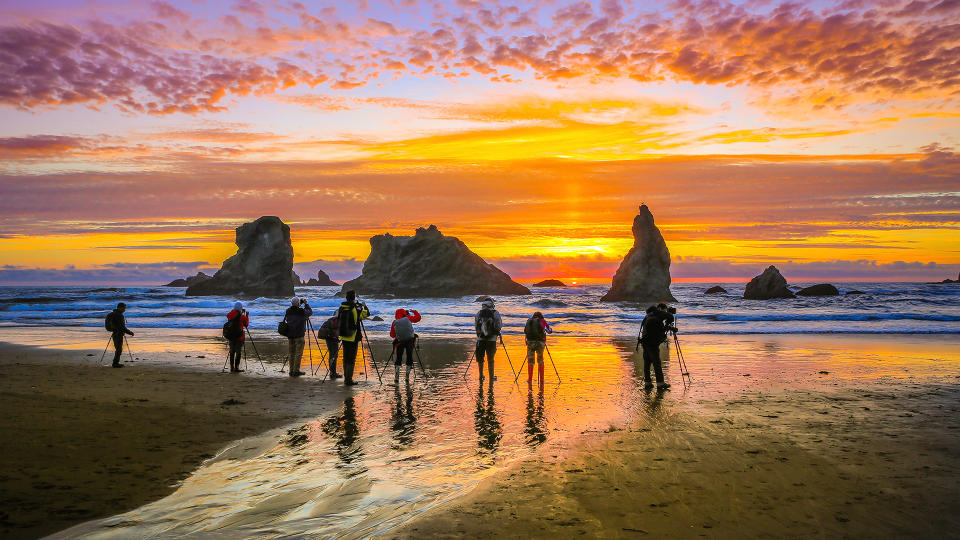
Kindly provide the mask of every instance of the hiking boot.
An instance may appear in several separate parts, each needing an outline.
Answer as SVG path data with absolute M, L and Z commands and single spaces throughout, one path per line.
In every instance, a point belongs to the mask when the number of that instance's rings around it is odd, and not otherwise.
M 648 389 L 647 390 L 654 388 L 654 384 L 650 381 L 645 381 L 644 384 L 644 389 Z
M 671 386 L 670 384 L 666 383 L 658 383 L 657 385 L 657 389 L 660 390 L 666 390 L 670 388 Z
M 302 376 L 306 375 L 306 373 L 302 371 L 298 371 L 294 373 L 298 376 Z M 238 371 L 240 371 L 239 369 Z
M 112 364 L 111 367 L 114 368 L 122 368 L 125 366 L 122 364 Z
M 359 384 L 358 382 L 351 380 L 345 380 L 344 383 L 345 386 L 353 386 Z
M 335 372 L 330 374 L 330 379 L 332 380 L 340 378 L 343 376 Z
M 240 373 L 240 372 L 244 372 L 246 370 L 240 369 L 239 368 L 235 370 L 235 372 Z
M 289 375 L 289 377 L 297 377 L 301 376 L 301 372 L 290 372 Z

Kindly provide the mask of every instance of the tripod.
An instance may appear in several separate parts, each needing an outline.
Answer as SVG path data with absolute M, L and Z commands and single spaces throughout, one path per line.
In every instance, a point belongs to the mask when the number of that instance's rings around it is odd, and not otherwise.
M 547 353 L 551 363 L 554 368 L 556 374 L 558 379 L 558 384 L 563 382 L 560 377 L 555 363 L 550 352 L 549 348 L 544 341 L 544 347 Z M 519 378 L 520 372 L 518 372 L 515 378 L 515 384 L 517 384 Z
M 676 332 L 673 332 L 673 338 L 677 351 L 678 362 L 681 370 L 681 380 L 684 381 L 686 376 L 686 382 L 692 382 L 692 379 L 690 378 L 690 374 L 686 365 L 685 361 Z
M 382 378 L 378 367 L 375 361 L 374 354 L 365 330 L 362 319 L 359 319 L 359 324 L 361 336 L 360 335 L 361 341 L 366 341 L 367 347 L 370 350 L 371 362 L 378 376 L 378 380 L 382 385 Z M 360 347 L 364 364 L 365 379 L 367 377 L 367 371 L 365 355 L 362 342 Z
M 112 334 L 108 339 L 108 341 L 106 345 L 99 361 L 97 365 L 102 365 L 107 351 L 109 347 L 113 340 Z M 130 349 L 129 344 L 126 338 L 126 335 L 123 336 L 124 343 L 126 343 L 127 350 L 130 360 L 133 361 L 133 357 Z
M 417 335 L 415 333 L 415 339 L 414 351 L 416 355 L 418 364 L 419 364 L 420 371 L 424 378 L 429 378 L 423 365 L 422 360 L 419 353 L 419 340 Z M 396 349 L 398 342 L 393 345 L 392 351 L 390 356 L 387 360 L 384 367 L 383 371 L 384 373 L 396 353 Z M 382 378 L 381 383 L 382 385 Z

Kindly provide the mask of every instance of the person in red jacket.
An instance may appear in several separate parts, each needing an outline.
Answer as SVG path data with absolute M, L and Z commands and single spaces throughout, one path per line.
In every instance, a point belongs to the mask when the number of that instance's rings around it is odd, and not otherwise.
M 417 337 L 413 329 L 413 323 L 421 321 L 421 316 L 417 310 L 396 309 L 395 318 L 391 326 L 390 335 L 394 340 L 393 344 L 396 352 L 395 371 L 395 383 L 399 380 L 400 367 L 403 362 L 404 351 L 407 357 L 407 366 L 406 375 L 408 380 L 413 366 L 413 358 L 415 341 Z
M 244 371 L 240 367 L 240 363 L 245 337 L 245 330 L 249 325 L 249 316 L 242 303 L 238 301 L 234 303 L 233 310 L 227 314 L 227 318 L 230 322 L 238 318 L 241 325 L 239 337 L 229 341 L 230 372 L 236 373 Z

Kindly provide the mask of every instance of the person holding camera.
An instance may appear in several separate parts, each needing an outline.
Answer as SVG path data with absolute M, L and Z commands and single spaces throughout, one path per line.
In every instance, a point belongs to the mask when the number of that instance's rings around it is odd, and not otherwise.
M 528 386 L 532 386 L 533 370 L 535 358 L 538 363 L 538 374 L 541 387 L 544 382 L 544 351 L 546 347 L 547 334 L 552 333 L 552 329 L 545 319 L 542 313 L 537 311 L 527 320 L 524 330 L 526 340 L 527 350 L 526 358 L 528 363 Z
M 641 324 L 641 329 L 638 338 L 638 345 L 642 346 L 643 350 L 645 389 L 653 388 L 650 371 L 651 365 L 654 369 L 658 391 L 667 389 L 671 386 L 664 381 L 663 371 L 660 356 L 660 345 L 667 340 L 668 332 L 677 332 L 677 328 L 673 326 L 674 318 L 673 314 L 669 312 L 666 304 L 661 303 L 656 306 L 650 306 L 646 311 L 646 315 Z
M 249 325 L 249 317 L 247 312 L 243 307 L 242 302 L 238 301 L 233 305 L 233 308 L 226 316 L 229 323 L 225 329 L 225 337 L 227 337 L 229 344 L 229 351 L 230 373 L 238 373 L 243 371 L 240 367 L 240 362 L 245 339 L 245 330 Z
M 502 328 L 502 317 L 496 309 L 493 299 L 488 298 L 481 303 L 481 309 L 475 316 L 475 328 L 477 337 L 476 354 L 480 380 L 484 380 L 484 356 L 488 362 L 488 370 L 491 386 L 496 378 L 494 374 L 494 359 L 497 348 L 497 344 Z
M 286 310 L 284 318 L 288 326 L 288 331 L 286 335 L 288 339 L 289 353 L 289 376 L 295 378 L 306 374 L 300 370 L 300 366 L 304 348 L 307 321 L 312 314 L 312 309 L 306 300 L 294 296 L 291 300 L 291 306 Z
M 345 296 L 345 301 L 341 303 L 337 313 L 338 325 L 338 332 L 341 343 L 344 384 L 350 386 L 357 384 L 353 379 L 354 370 L 357 353 L 362 340 L 361 321 L 371 315 L 365 303 L 357 301 L 355 291 L 348 291 Z
M 397 309 L 395 313 L 395 321 L 391 324 L 390 335 L 394 339 L 393 344 L 396 353 L 395 368 L 395 382 L 398 382 L 399 378 L 400 368 L 403 362 L 404 353 L 406 353 L 407 359 L 406 377 L 409 379 L 410 373 L 413 368 L 414 345 L 417 337 L 414 331 L 413 324 L 421 321 L 421 316 L 417 310 Z
M 338 320 L 337 313 L 324 322 L 317 331 L 317 337 L 324 340 L 328 351 L 329 372 L 331 380 L 342 377 L 336 370 L 339 349 L 338 328 Z
M 126 327 L 124 313 L 127 307 L 124 302 L 119 302 L 115 310 L 106 316 L 105 326 L 111 333 L 113 342 L 115 349 L 115 353 L 112 365 L 113 368 L 123 368 L 124 366 L 120 361 L 122 354 L 125 335 L 135 336 L 133 332 Z

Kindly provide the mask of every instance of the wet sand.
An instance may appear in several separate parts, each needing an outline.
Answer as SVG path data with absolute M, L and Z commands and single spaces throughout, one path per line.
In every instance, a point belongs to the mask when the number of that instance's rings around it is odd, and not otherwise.
M 960 387 L 956 384 L 908 384 L 839 384 L 840 388 L 797 389 L 768 392 L 751 391 L 721 402 L 674 408 L 669 392 L 648 392 L 641 400 L 638 419 L 593 435 L 569 458 L 541 454 L 484 483 L 471 494 L 434 510 L 383 537 L 395 538 L 440 537 L 469 537 L 554 538 L 584 536 L 594 538 L 781 538 L 785 537 L 916 538 L 960 538 Z
M 292 380 L 276 373 L 283 351 L 278 342 L 261 342 L 267 373 L 220 374 L 222 347 L 206 333 L 158 332 L 135 343 L 146 357 L 121 370 L 96 367 L 102 332 L 80 329 L 52 336 L 16 331 L 21 342 L 45 344 L 47 348 L 0 344 L 0 429 L 5 466 L 0 485 L 0 532 L 5 537 L 35 537 L 95 518 L 116 515 L 167 496 L 188 476 L 189 487 L 174 504 L 196 505 L 191 493 L 205 494 L 245 464 L 236 460 L 268 459 L 282 484 L 286 465 L 273 448 L 284 449 L 294 463 L 307 456 L 314 472 L 300 475 L 305 499 L 288 504 L 290 515 L 306 515 L 285 525 L 307 533 L 344 516 L 343 496 L 358 498 L 349 511 L 361 514 L 382 504 L 383 478 L 415 456 L 414 462 L 434 460 L 439 469 L 415 468 L 408 479 L 416 484 L 436 482 L 448 467 L 491 467 L 477 488 L 440 505 L 402 494 L 377 529 L 356 529 L 347 536 L 385 536 L 630 537 L 649 534 L 667 537 L 870 536 L 951 537 L 958 528 L 960 437 L 960 340 L 953 336 L 688 336 L 683 343 L 695 384 L 684 390 L 670 361 L 665 370 L 675 389 L 660 395 L 639 390 L 632 342 L 602 338 L 555 338 L 550 345 L 565 382 L 547 386 L 546 398 L 514 387 L 501 360 L 496 405 L 477 386 L 472 368 L 465 387 L 460 378 L 470 339 L 425 338 L 424 361 L 434 377 L 404 394 L 418 411 L 416 425 L 386 425 L 394 410 L 412 407 L 373 384 L 352 390 L 311 379 Z M 351 394 L 358 396 L 356 430 L 349 445 L 324 430 Z M 472 438 L 475 449 L 461 448 L 453 455 L 441 445 L 424 454 L 427 442 L 452 435 Z M 293 424 L 303 430 L 270 439 L 265 451 L 250 449 L 255 435 Z M 256 527 L 271 527 L 269 489 L 256 513 L 238 512 L 237 519 L 256 519 Z M 160 501 L 144 518 L 163 521 L 170 504 Z M 105 535 L 116 534 L 117 517 L 95 526 Z M 265 472 L 255 467 L 250 472 L 251 486 L 265 481 Z M 306 493 L 329 488 L 339 494 L 329 500 Z M 506 338 L 516 363 L 520 338 Z M 329 475 L 343 475 L 343 484 L 329 483 Z M 226 461 L 206 459 L 223 450 Z M 561 435 L 575 426 L 580 437 Z M 14 335 L 0 331 L 0 341 Z
M 121 513 L 172 493 L 179 482 L 232 441 L 263 432 L 304 416 L 318 415 L 343 400 L 344 387 L 279 377 L 258 377 L 197 370 L 175 369 L 138 362 L 120 370 L 96 366 L 100 351 L 69 351 L 0 344 L 0 444 L 4 462 L 0 486 L 0 536 L 7 538 L 33 538 L 58 531 L 80 522 Z

